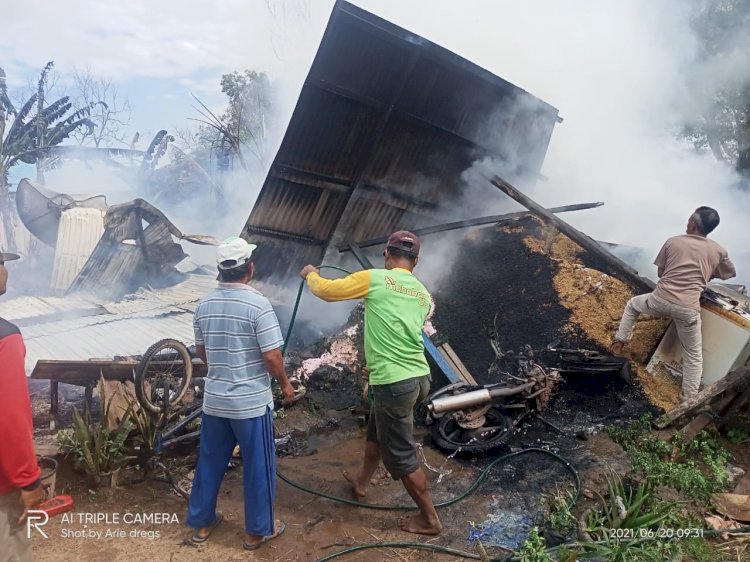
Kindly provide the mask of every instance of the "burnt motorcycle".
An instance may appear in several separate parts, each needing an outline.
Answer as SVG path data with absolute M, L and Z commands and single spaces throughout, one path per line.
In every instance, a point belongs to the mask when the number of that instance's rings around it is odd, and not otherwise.
M 555 388 L 562 378 L 556 369 L 549 369 L 534 360 L 534 352 L 528 345 L 521 352 L 513 357 L 517 366 L 516 373 L 504 373 L 504 382 L 487 385 L 472 385 L 462 382 L 454 383 L 440 389 L 425 400 L 428 420 L 432 422 L 432 439 L 437 447 L 449 453 L 470 456 L 508 449 L 507 440 L 521 421 L 530 414 L 543 411 L 553 395 Z

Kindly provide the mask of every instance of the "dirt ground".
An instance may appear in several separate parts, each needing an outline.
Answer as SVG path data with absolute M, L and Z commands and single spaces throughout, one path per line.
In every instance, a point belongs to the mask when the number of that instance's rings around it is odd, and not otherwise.
M 526 513 L 536 520 L 544 517 L 540 498 L 573 480 L 563 467 L 552 459 L 538 454 L 531 454 L 496 465 L 482 484 L 468 499 L 439 511 L 446 529 L 439 538 L 414 536 L 397 529 L 398 517 L 409 512 L 372 510 L 346 505 L 300 491 L 277 479 L 277 515 L 287 523 L 286 534 L 253 552 L 242 551 L 243 525 L 242 468 L 229 469 L 220 494 L 218 508 L 226 517 L 207 543 L 196 547 L 189 542 L 190 530 L 184 527 L 187 506 L 162 483 L 123 484 L 115 493 L 89 491 L 64 462 L 58 474 L 57 493 L 71 493 L 77 504 L 72 512 L 52 518 L 44 528 L 49 538 L 34 537 L 35 561 L 78 560 L 112 562 L 131 560 L 204 560 L 314 561 L 350 545 L 387 541 L 420 541 L 476 552 L 476 544 L 468 540 L 471 525 L 505 517 L 508 522 Z M 278 469 L 291 479 L 333 495 L 349 498 L 349 487 L 340 474 L 343 469 L 356 469 L 363 453 L 364 432 L 355 418 L 344 413 L 341 419 L 311 432 L 302 455 L 278 458 Z M 449 459 L 428 445 L 423 446 L 431 492 L 436 502 L 446 501 L 466 489 L 490 461 L 486 459 L 462 460 Z M 575 450 L 556 451 L 566 455 L 588 481 L 595 482 L 604 470 L 603 458 L 616 462 L 618 446 L 602 436 L 579 442 Z M 341 559 L 356 561 L 395 560 L 456 560 L 460 558 L 427 551 L 380 549 L 354 553 Z M 381 504 L 411 504 L 401 484 L 386 478 L 383 470 L 369 494 L 368 501 Z M 299 410 L 279 424 L 285 428 L 310 426 L 310 415 Z M 140 514 L 164 513 L 165 524 L 133 524 L 130 519 Z M 99 522 L 85 522 L 88 515 L 109 518 Z M 536 441 L 518 445 L 541 445 L 529 433 L 523 439 Z M 534 432 L 545 432 L 541 423 Z

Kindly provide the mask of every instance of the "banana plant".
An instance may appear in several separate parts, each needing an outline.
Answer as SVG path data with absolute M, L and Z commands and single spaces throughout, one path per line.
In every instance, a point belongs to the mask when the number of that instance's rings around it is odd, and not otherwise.
M 17 111 L 8 97 L 4 71 L 0 67 L 0 189 L 7 189 L 9 169 L 19 163 L 37 164 L 44 156 L 40 149 L 58 146 L 74 132 L 82 129 L 87 135 L 93 132 L 95 124 L 89 117 L 92 109 L 104 102 L 94 102 L 84 107 L 75 109 L 69 96 L 65 96 L 45 105 L 44 94 L 44 85 L 48 74 L 55 63 L 49 62 L 44 68 L 40 76 L 39 88 Z

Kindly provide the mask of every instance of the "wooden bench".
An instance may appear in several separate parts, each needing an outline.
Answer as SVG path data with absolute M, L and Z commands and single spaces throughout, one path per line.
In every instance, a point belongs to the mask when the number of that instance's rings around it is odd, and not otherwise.
M 59 383 L 82 387 L 85 389 L 84 408 L 90 412 L 93 395 L 93 391 L 102 376 L 106 380 L 125 382 L 129 381 L 134 382 L 135 371 L 138 365 L 138 361 L 134 359 L 130 360 L 39 360 L 32 371 L 30 378 L 36 380 L 50 380 L 50 409 L 49 416 L 51 429 L 55 428 L 57 424 L 59 411 Z M 198 359 L 193 359 L 193 377 L 204 377 L 206 366 Z

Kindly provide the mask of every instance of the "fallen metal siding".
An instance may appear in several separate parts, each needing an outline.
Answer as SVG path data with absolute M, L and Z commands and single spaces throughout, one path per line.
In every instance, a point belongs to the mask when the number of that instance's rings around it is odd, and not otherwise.
M 174 338 L 189 345 L 194 342 L 191 312 L 181 312 L 144 317 L 119 317 L 108 322 L 98 323 L 86 326 L 72 326 L 67 323 L 60 323 L 59 328 L 65 329 L 48 335 L 31 336 L 25 338 L 27 350 L 26 368 L 30 373 L 38 360 L 45 359 L 69 360 L 110 359 L 117 356 L 142 355 L 153 343 L 163 338 Z
M 163 338 L 174 338 L 189 344 L 193 343 L 193 313 L 198 302 L 216 286 L 216 280 L 210 275 L 188 275 L 182 283 L 161 289 L 141 290 L 118 301 L 97 304 L 94 297 L 89 295 L 76 295 L 63 298 L 22 297 L 0 303 L 0 316 L 20 325 L 27 349 L 26 367 L 30 373 L 39 359 L 70 360 L 109 359 L 113 357 L 142 354 L 150 345 Z
M 256 253 L 257 276 L 265 281 L 289 282 L 304 263 L 318 263 L 331 245 L 388 235 L 389 231 L 469 218 L 461 214 L 466 187 L 461 175 L 477 160 L 490 156 L 500 169 L 494 170 L 523 187 L 537 179 L 558 114 L 556 109 L 521 89 L 437 45 L 343 1 L 337 1 L 286 132 L 242 235 L 260 246 Z M 490 202 L 504 198 L 488 185 L 470 191 Z
M 26 320 L 83 309 L 87 309 L 96 306 L 95 300 L 81 295 L 65 298 L 59 297 L 44 297 L 22 296 L 11 299 L 0 300 L 0 317 L 12 322 L 17 323 L 22 320 Z
M 118 302 L 108 303 L 102 306 L 111 314 L 128 314 L 159 310 L 166 306 L 178 309 L 194 309 L 195 304 L 217 286 L 217 282 L 214 277 L 206 275 L 189 275 L 186 281 L 173 286 L 154 290 L 142 289 Z

